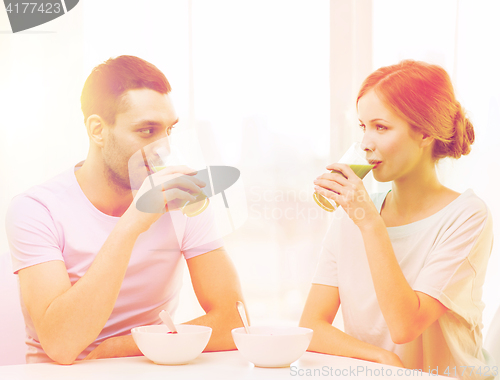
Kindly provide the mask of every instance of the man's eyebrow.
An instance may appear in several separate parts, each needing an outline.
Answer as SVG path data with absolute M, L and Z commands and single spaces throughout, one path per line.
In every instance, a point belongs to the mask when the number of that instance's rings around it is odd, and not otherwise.
M 135 126 L 143 127 L 144 126 L 160 126 L 163 124 L 161 123 L 156 121 L 150 120 L 141 120 L 139 121 L 131 123 Z
M 155 126 L 163 127 L 165 125 L 162 123 L 157 121 L 151 120 L 146 120 L 148 119 L 144 120 L 140 120 L 136 122 L 134 122 L 131 124 L 135 127 Z M 171 124 L 172 126 L 179 122 L 179 118 L 178 118 Z

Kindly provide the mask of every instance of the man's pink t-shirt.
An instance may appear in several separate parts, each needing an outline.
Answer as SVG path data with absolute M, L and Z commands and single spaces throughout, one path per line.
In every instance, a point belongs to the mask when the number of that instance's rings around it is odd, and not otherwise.
M 14 273 L 24 268 L 49 261 L 60 260 L 64 262 L 72 285 L 76 283 L 86 272 L 119 219 L 102 213 L 90 202 L 81 189 L 74 174 L 75 167 L 42 184 L 34 187 L 13 199 L 7 213 L 6 226 Z M 130 334 L 131 328 L 143 325 L 160 324 L 159 313 L 163 308 L 173 315 L 178 304 L 178 297 L 182 282 L 182 256 L 188 259 L 223 246 L 215 225 L 211 206 L 197 217 L 188 218 L 179 211 L 167 212 L 145 232 L 140 235 L 134 246 L 126 274 L 117 300 L 111 315 L 97 339 L 79 355 L 78 360 L 82 359 L 108 337 Z M 52 361 L 43 351 L 32 321 L 21 298 L 21 304 L 26 325 L 27 363 L 48 362 Z

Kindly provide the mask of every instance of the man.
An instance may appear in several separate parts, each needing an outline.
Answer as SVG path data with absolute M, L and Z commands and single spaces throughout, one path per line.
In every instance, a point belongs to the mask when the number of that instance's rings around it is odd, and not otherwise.
M 7 213 L 7 229 L 14 270 L 19 276 L 22 307 L 26 323 L 28 352 L 27 363 L 54 361 L 61 364 L 71 364 L 76 360 L 141 355 L 130 334 L 131 327 L 160 323 L 159 313 L 163 308 L 172 313 L 176 310 L 182 274 L 181 255 L 186 258 L 195 293 L 206 314 L 187 323 L 210 326 L 213 330 L 206 351 L 235 349 L 230 330 L 241 325 L 234 303 L 242 298 L 238 277 L 216 233 L 210 208 L 196 217 L 188 218 L 172 208 L 167 213 L 146 213 L 137 208 L 129 176 L 129 161 L 135 152 L 169 135 L 178 119 L 169 96 L 170 86 L 164 75 L 152 64 L 134 56 L 120 56 L 95 67 L 84 85 L 81 100 L 90 145 L 87 160 L 51 180 L 14 198 Z M 155 173 L 163 185 L 163 197 L 168 206 L 184 200 L 192 200 L 205 184 L 192 175 L 193 169 L 179 166 Z

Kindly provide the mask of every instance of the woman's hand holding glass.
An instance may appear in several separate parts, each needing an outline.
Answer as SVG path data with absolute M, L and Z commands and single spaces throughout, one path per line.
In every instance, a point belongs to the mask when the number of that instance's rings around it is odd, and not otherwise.
M 335 202 L 342 207 L 353 221 L 359 226 L 369 222 L 375 215 L 378 216 L 378 212 L 370 198 L 362 181 L 349 165 L 345 164 L 336 163 L 327 166 L 327 169 L 332 171 L 319 176 L 314 182 L 315 186 L 315 192 Z
M 332 164 L 326 167 L 331 171 L 320 176 L 314 181 L 315 187 L 314 199 L 321 207 L 327 211 L 334 211 L 338 206 L 342 206 L 351 219 L 359 226 L 363 225 L 379 215 L 364 186 L 362 180 L 374 166 L 374 153 L 369 148 L 358 142 L 352 145 L 341 158 L 338 163 Z

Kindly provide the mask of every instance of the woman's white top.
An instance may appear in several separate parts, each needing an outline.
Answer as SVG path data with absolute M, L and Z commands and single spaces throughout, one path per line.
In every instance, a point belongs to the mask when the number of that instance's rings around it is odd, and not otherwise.
M 338 287 L 340 296 L 345 332 L 358 339 L 396 353 L 401 359 L 406 368 L 422 369 L 422 371 L 443 374 L 447 370 L 450 377 L 459 376 L 464 370 L 459 366 L 475 366 L 475 371 L 482 373 L 469 376 L 470 368 L 466 372 L 468 379 L 486 378 L 494 373 L 490 368 L 486 374 L 486 360 L 482 348 L 482 312 L 485 306 L 481 299 L 488 260 L 492 249 L 493 235 L 491 214 L 485 204 L 470 188 L 441 210 L 429 217 L 410 224 L 387 228 L 397 260 L 411 288 L 439 300 L 449 310 L 430 326 L 414 341 L 400 345 L 393 342 L 378 303 L 361 233 L 341 207 L 335 212 L 333 221 L 325 237 L 319 263 L 312 283 Z M 371 197 L 379 212 L 387 194 L 382 192 Z

